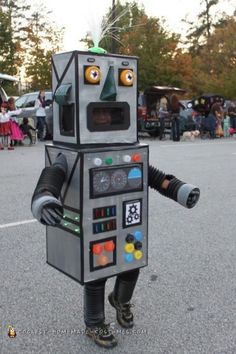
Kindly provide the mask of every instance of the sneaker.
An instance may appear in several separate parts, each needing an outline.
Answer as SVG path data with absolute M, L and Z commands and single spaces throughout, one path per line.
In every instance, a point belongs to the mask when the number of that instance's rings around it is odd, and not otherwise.
M 103 323 L 102 325 L 93 327 L 86 327 L 86 335 L 92 339 L 95 343 L 101 347 L 106 348 L 113 348 L 117 345 L 117 341 L 113 335 L 110 328 L 109 324 L 107 324 Z
M 133 305 L 129 303 L 123 304 L 120 303 L 114 299 L 113 293 L 110 293 L 108 297 L 109 303 L 110 301 L 111 306 L 115 308 L 117 313 L 117 320 L 120 325 L 124 328 L 132 328 L 134 325 L 133 318 L 133 314 L 130 309 Z

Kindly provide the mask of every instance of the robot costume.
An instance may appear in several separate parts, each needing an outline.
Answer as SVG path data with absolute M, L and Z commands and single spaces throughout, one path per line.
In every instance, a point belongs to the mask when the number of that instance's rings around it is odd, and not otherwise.
M 94 340 L 96 344 L 108 348 L 114 347 L 117 342 L 109 326 L 105 324 L 104 303 L 105 282 L 110 277 L 117 276 L 113 292 L 108 297 L 110 304 L 116 309 L 117 319 L 122 328 L 130 328 L 134 325 L 130 302 L 139 274 L 139 269 L 146 266 L 148 261 L 148 186 L 188 208 L 192 208 L 198 201 L 200 193 L 198 188 L 180 181 L 173 176 L 167 175 L 148 164 L 148 145 L 139 143 L 137 129 L 137 68 L 138 58 L 101 53 L 73 51 L 54 55 L 52 59 L 53 77 L 53 127 L 53 143 L 45 146 L 45 156 L 46 166 L 42 172 L 32 198 L 32 212 L 35 218 L 46 226 L 47 263 L 84 285 L 84 319 L 86 327 L 86 334 Z

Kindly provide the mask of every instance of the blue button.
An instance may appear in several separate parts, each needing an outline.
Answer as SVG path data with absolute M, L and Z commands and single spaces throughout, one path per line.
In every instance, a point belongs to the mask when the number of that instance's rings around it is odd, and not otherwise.
M 129 263 L 133 262 L 133 258 L 134 260 L 133 254 L 129 253 L 126 253 L 125 256 L 125 261 Z
M 142 239 L 142 232 L 137 230 L 137 231 L 134 232 L 134 236 L 137 241 L 141 241 Z

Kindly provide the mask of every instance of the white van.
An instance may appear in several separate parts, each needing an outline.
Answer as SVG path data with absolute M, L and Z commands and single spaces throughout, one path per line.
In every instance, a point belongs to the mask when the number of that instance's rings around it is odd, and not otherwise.
M 15 82 L 20 81 L 17 78 L 6 74 L 0 73 L 0 106 L 3 101 L 7 101 L 8 100 L 8 96 L 2 86 L 2 84 L 4 81 L 8 81 Z

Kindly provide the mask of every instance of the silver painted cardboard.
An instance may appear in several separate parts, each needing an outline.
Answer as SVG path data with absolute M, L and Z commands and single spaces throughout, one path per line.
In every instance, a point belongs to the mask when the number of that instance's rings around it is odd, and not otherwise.
M 61 198 L 68 217 L 64 218 L 59 228 L 47 227 L 47 262 L 83 284 L 84 283 L 105 277 L 109 277 L 125 271 L 142 267 L 147 265 L 148 251 L 148 164 L 148 145 L 137 144 L 132 146 L 94 148 L 76 150 L 53 145 L 46 145 L 46 166 L 49 166 L 55 159 L 58 153 L 61 152 L 66 156 L 68 163 L 68 171 L 66 179 L 62 189 Z M 110 195 L 102 195 L 95 198 L 91 193 L 91 171 L 104 170 L 104 171 L 128 168 L 137 165 L 133 162 L 124 162 L 124 156 L 132 156 L 137 153 L 140 154 L 141 158 L 143 190 L 132 192 Z M 124 249 L 127 235 L 139 230 L 142 234 L 142 247 L 143 257 L 139 260 L 135 260 L 129 263 L 124 260 L 125 253 Z M 116 246 L 114 254 L 109 254 L 109 261 L 115 263 L 104 267 L 98 267 L 96 263 L 96 256 L 91 255 L 91 248 L 94 242 L 104 244 L 106 240 L 115 240 Z M 140 222 L 137 224 L 124 225 L 124 218 L 125 216 L 124 205 L 139 204 L 140 200 Z M 93 215 L 94 209 L 111 206 L 116 206 L 116 217 L 105 217 L 95 221 Z M 101 232 L 94 234 L 93 229 L 96 222 L 105 222 L 114 219 L 116 220 L 116 229 L 111 231 Z M 99 167 L 95 165 L 95 159 L 99 159 L 103 162 Z M 112 165 L 108 166 L 106 162 L 107 157 L 112 159 Z
M 69 102 L 75 105 L 74 115 L 75 125 L 75 131 L 74 136 L 64 136 L 60 134 L 59 119 L 59 106 L 54 100 L 53 107 L 53 121 L 54 127 L 53 140 L 58 143 L 83 145 L 84 144 L 99 144 L 132 143 L 137 142 L 137 58 L 133 57 L 127 57 L 111 55 L 95 55 L 91 53 L 81 52 L 74 51 L 74 52 L 54 54 L 53 59 L 53 91 L 55 94 L 58 85 L 67 84 L 73 84 L 70 93 Z M 87 105 L 92 102 L 101 102 L 100 95 L 110 66 L 114 67 L 115 78 L 117 93 L 116 102 L 127 102 L 130 108 L 130 125 L 127 130 L 113 131 L 106 131 L 99 133 L 88 130 L 87 125 Z M 99 66 L 102 75 L 101 80 L 99 85 L 89 85 L 85 83 L 84 74 L 84 67 L 88 65 Z M 124 68 L 132 69 L 135 78 L 132 87 L 124 86 L 119 86 L 119 69 Z M 90 64 L 90 60 L 94 60 Z

